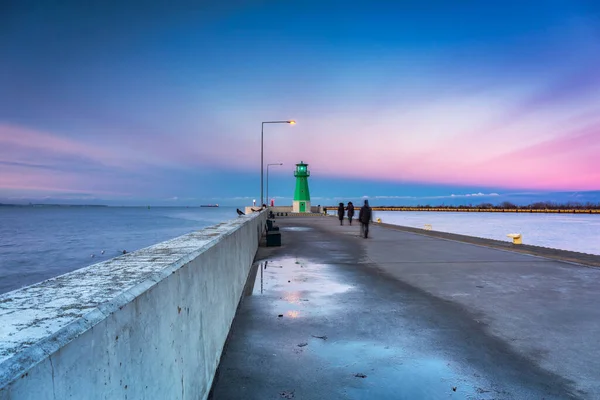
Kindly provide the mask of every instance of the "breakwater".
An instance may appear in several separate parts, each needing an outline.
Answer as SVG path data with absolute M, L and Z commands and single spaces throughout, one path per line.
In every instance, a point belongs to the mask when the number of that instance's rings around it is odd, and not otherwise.
M 203 399 L 207 398 L 226 338 L 250 270 L 267 217 L 264 212 L 241 217 L 15 291 L 0 296 L 0 399 L 105 399 L 120 398 Z

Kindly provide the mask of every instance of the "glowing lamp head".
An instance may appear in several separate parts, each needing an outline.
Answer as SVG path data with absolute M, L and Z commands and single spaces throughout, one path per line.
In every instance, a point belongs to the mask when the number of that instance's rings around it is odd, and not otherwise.
M 295 120 L 291 120 L 287 122 L 291 125 L 295 125 L 296 123 L 296 121 Z

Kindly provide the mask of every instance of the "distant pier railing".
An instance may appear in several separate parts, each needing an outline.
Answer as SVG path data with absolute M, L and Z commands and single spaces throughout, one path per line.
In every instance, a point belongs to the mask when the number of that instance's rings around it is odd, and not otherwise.
M 522 208 L 487 208 L 465 207 L 388 207 L 374 206 L 371 208 L 375 211 L 396 211 L 419 212 L 484 212 L 507 213 L 550 213 L 573 214 L 600 214 L 600 209 L 544 209 Z M 326 206 L 327 210 L 331 210 L 333 212 L 337 210 L 337 206 Z

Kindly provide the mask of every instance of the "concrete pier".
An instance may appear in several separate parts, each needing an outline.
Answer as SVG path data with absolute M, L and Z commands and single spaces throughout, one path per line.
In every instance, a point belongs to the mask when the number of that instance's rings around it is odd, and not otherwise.
M 600 309 L 597 296 L 600 269 L 572 263 L 374 225 L 369 239 L 359 238 L 359 225 L 340 226 L 336 219 L 324 217 L 277 218 L 282 234 L 282 248 L 259 248 L 256 260 L 256 278 L 252 294 L 243 299 L 237 312 L 212 390 L 212 399 L 542 399 L 600 399 Z
M 224 344 L 250 272 L 265 222 L 265 212 L 241 217 L 100 263 L 0 296 L 0 400 L 119 399 L 207 399 Z

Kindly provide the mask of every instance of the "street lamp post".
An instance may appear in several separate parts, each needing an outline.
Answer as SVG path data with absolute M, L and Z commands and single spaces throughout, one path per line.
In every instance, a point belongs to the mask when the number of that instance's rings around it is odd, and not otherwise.
M 268 204 L 269 202 L 269 198 L 268 194 L 269 186 L 269 167 L 272 166 L 281 166 L 284 164 L 282 163 L 269 163 L 271 164 L 267 164 L 267 168 L 266 187 L 266 199 Z
M 262 122 L 261 131 L 261 177 L 260 194 L 261 202 L 260 204 L 261 208 L 264 203 L 263 193 L 263 171 L 264 167 L 263 154 L 263 144 L 264 124 L 269 124 L 286 123 L 292 125 L 296 124 L 296 120 L 287 120 L 285 121 L 264 121 Z

